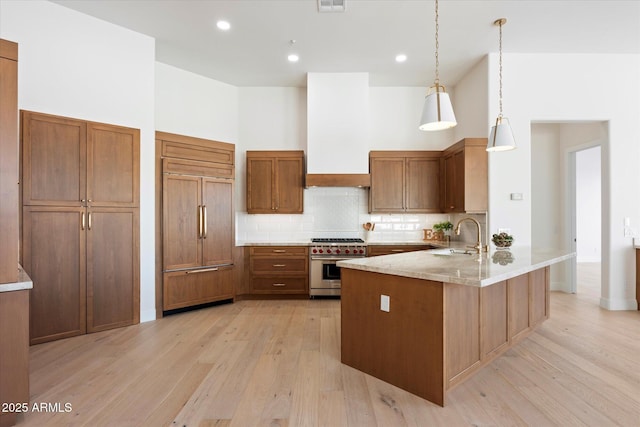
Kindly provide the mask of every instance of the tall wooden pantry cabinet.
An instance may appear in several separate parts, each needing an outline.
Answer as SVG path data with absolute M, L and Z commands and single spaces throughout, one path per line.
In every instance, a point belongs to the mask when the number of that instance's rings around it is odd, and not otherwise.
M 34 282 L 31 298 L 30 335 L 32 344 L 139 323 L 139 130 L 135 129 L 25 111 L 21 111 L 22 149 L 22 254 L 23 266 Z
M 160 155 L 157 166 L 161 171 L 159 202 L 161 218 L 158 222 L 161 226 L 159 239 L 162 243 L 161 252 L 161 289 L 156 289 L 157 294 L 162 295 L 161 307 L 164 312 L 186 307 L 234 298 L 233 252 L 235 239 L 234 222 L 235 210 L 233 205 L 235 148 L 232 144 L 156 131 L 156 150 Z
M 26 282 L 29 280 L 22 271 L 18 272 L 19 252 L 19 182 L 18 97 L 18 44 L 4 39 L 0 39 L 0 402 L 3 406 L 0 412 L 0 427 L 15 425 L 18 417 L 18 409 L 4 406 L 13 403 L 29 403 L 29 289 Z

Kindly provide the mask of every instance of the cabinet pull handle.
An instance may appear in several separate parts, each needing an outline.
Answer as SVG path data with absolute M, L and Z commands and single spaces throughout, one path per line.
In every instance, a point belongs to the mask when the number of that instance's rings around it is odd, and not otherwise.
M 203 233 L 202 230 L 202 206 L 200 205 L 198 205 L 198 238 L 202 238 Z
M 203 205 L 203 238 L 206 239 L 207 237 L 207 209 L 206 205 Z
M 275 249 L 273 250 L 272 251 L 272 252 L 277 253 L 286 253 L 286 250 L 280 249 Z
M 92 228 L 92 214 L 90 211 L 88 214 L 88 230 L 91 230 Z
M 209 272 L 218 271 L 218 267 L 213 267 L 215 268 L 202 269 L 200 270 L 186 271 L 186 274 L 194 274 L 198 273 Z
M 286 264 L 274 264 L 271 266 L 276 267 L 286 267 Z
M 81 230 L 85 231 L 85 212 L 82 212 L 81 221 Z
M 283 283 L 273 283 L 272 286 L 277 287 L 284 287 L 287 285 Z
M 392 249 L 391 252 L 404 252 L 404 249 Z

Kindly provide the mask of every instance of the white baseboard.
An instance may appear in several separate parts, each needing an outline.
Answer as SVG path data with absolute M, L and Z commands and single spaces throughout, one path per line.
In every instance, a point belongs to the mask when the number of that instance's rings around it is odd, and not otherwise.
M 632 299 L 616 299 L 600 298 L 600 306 L 608 310 L 615 311 L 630 311 L 638 309 L 638 305 L 636 300 Z

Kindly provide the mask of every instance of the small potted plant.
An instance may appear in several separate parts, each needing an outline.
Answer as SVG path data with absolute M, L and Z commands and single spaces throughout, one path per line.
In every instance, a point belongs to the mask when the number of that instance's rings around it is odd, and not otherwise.
M 434 224 L 433 229 L 435 232 L 440 238 L 439 240 L 445 240 L 445 232 L 448 232 L 453 229 L 453 224 L 449 221 L 445 221 Z
M 492 242 L 493 242 L 497 249 L 505 249 L 509 248 L 512 244 L 514 240 L 513 236 L 509 235 L 508 233 L 502 232 L 497 234 L 493 234 L 492 238 Z

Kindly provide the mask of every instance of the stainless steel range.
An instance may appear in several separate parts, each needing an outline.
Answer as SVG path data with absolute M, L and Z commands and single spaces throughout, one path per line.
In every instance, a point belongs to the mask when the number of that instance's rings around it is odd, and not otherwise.
M 366 256 L 366 246 L 361 238 L 311 238 L 312 244 L 310 251 L 310 296 L 339 296 L 341 292 L 340 268 L 336 267 L 336 262 L 341 260 L 364 257 Z

